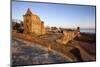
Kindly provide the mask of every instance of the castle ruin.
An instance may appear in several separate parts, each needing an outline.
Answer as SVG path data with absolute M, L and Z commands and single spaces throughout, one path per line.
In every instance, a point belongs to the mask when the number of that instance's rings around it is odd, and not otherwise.
M 74 31 L 63 31 L 63 37 L 61 39 L 57 39 L 56 42 L 63 44 L 67 44 L 70 40 L 71 41 L 76 37 L 80 37 L 80 27 L 76 27 L 78 28 Z
M 31 12 L 29 8 L 28 9 L 25 15 L 23 15 L 24 21 L 24 33 L 27 34 L 33 34 L 40 35 L 45 34 L 44 22 L 41 21 L 39 17 L 39 16 L 36 15 Z
M 24 39 L 24 36 L 28 35 L 27 36 L 26 38 L 31 40 L 32 38 L 31 34 L 40 35 L 46 34 L 47 31 L 45 27 L 44 26 L 44 22 L 41 21 L 39 16 L 36 15 L 32 13 L 30 9 L 28 7 L 27 13 L 26 11 L 25 15 L 23 15 L 24 21 L 23 22 L 24 32 L 19 34 L 20 33 L 16 34 L 18 32 L 14 32 L 13 35 L 15 36 L 19 35 L 19 37 Z M 63 44 L 67 44 L 68 42 L 72 40 L 76 37 L 78 36 L 79 38 L 80 34 L 80 27 L 77 27 L 77 30 L 71 31 L 66 30 L 68 31 L 64 30 L 66 31 L 63 30 L 63 34 L 62 32 L 58 32 L 59 30 L 60 29 L 55 29 L 53 30 L 52 28 L 50 32 L 54 31 L 52 32 L 57 33 L 62 33 L 63 37 L 61 37 L 61 38 L 56 40 L 56 42 Z M 52 35 L 53 35 L 53 34 L 52 33 Z M 47 36 L 47 38 L 48 38 L 48 37 Z

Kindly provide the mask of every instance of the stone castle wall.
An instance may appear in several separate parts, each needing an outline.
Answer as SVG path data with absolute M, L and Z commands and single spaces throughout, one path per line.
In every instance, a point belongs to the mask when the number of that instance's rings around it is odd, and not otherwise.
M 60 39 L 56 40 L 56 42 L 64 44 L 66 44 L 70 41 L 72 41 L 75 37 L 79 37 L 80 35 L 80 28 L 76 28 L 78 29 L 74 31 L 63 31 L 63 37 Z
M 41 22 L 40 17 L 34 14 L 30 11 L 30 10 L 29 8 L 24 16 L 23 15 L 24 21 L 24 33 L 29 34 L 33 34 L 31 33 L 38 35 L 46 34 L 45 33 L 44 23 L 42 23 L 42 20 Z

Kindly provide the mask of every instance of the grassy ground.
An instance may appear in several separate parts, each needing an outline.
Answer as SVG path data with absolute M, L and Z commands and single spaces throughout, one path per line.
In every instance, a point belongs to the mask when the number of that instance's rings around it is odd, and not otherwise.
M 95 56 L 96 54 L 96 34 L 91 34 L 85 33 L 81 33 L 81 36 L 78 38 L 76 38 L 74 39 L 80 42 L 80 46 L 84 49 L 90 54 Z
M 82 35 L 78 38 L 74 38 L 79 41 L 91 42 L 93 42 L 91 43 L 96 42 L 96 34 L 83 33 L 80 34 Z

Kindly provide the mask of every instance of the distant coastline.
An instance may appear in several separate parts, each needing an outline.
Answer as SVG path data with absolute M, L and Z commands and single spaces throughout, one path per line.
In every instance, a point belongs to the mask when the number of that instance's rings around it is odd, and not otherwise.
M 95 34 L 96 33 L 95 29 L 80 29 L 81 34 L 82 33 L 86 33 Z

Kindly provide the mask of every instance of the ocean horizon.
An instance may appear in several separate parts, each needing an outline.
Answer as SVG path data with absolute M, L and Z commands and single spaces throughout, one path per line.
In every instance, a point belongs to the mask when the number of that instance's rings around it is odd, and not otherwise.
M 80 32 L 83 33 L 88 33 L 95 34 L 96 33 L 95 29 L 80 29 Z

